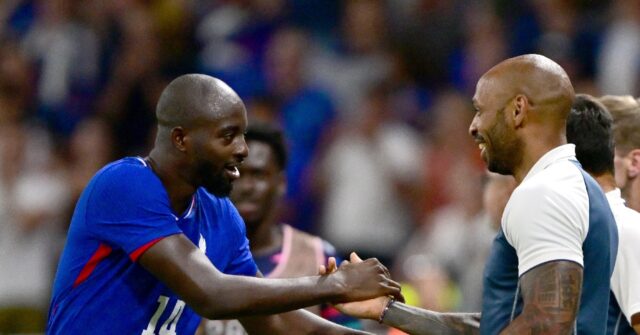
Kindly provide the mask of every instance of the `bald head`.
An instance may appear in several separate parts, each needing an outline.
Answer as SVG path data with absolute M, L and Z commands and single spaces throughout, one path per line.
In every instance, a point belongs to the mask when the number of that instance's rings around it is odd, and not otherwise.
M 540 116 L 546 118 L 564 120 L 570 111 L 574 98 L 574 90 L 569 78 L 561 66 L 550 59 L 541 55 L 529 54 L 508 59 L 495 66 L 482 76 L 478 84 L 479 90 L 481 85 L 490 90 L 495 97 L 505 103 L 520 94 L 526 96 L 530 109 L 540 112 L 532 117 Z
M 162 175 L 163 182 L 172 183 L 187 188 L 190 197 L 197 187 L 203 187 L 209 192 L 217 196 L 228 196 L 233 181 L 239 177 L 238 166 L 249 152 L 243 136 L 247 126 L 246 110 L 242 101 L 232 89 L 220 80 L 209 76 L 197 74 L 187 74 L 174 79 L 163 91 L 156 109 L 158 128 L 154 147 L 151 152 L 149 158 L 154 171 Z
M 156 107 L 156 117 L 160 128 L 170 128 L 179 126 L 188 127 L 199 122 L 218 119 L 224 116 L 235 107 L 242 105 L 242 101 L 234 91 L 229 86 L 219 79 L 210 76 L 199 74 L 188 74 L 179 77 L 172 81 L 163 91 Z
M 476 113 L 468 131 L 481 148 L 481 154 L 490 171 L 502 174 L 511 174 L 520 182 L 531 167 L 540 157 L 553 148 L 566 143 L 566 118 L 570 111 L 574 96 L 574 90 L 566 73 L 559 65 L 544 56 L 536 55 L 524 55 L 508 59 L 495 66 L 482 76 L 476 87 L 473 103 Z

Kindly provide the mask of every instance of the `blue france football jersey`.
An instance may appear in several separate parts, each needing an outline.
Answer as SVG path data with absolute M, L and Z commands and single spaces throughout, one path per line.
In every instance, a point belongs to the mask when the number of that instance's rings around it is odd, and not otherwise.
M 182 233 L 204 252 L 220 271 L 229 274 L 255 276 L 257 269 L 251 255 L 243 221 L 228 198 L 217 198 L 201 188 L 195 193 L 187 211 L 179 216 L 172 212 L 168 196 L 160 180 L 141 158 L 125 158 L 106 166 L 97 173 L 83 192 L 77 204 L 69 230 L 66 244 L 60 260 L 54 284 L 47 329 L 47 334 L 194 334 L 201 318 L 164 285 L 137 263 L 137 258 L 155 242 L 170 235 Z

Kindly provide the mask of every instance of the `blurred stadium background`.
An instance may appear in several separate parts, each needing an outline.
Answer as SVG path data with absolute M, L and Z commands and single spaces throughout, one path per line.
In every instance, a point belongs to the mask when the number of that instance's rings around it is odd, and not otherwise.
M 413 285 L 412 302 L 432 309 L 478 311 L 479 275 L 492 233 L 489 223 L 493 209 L 483 205 L 484 166 L 466 130 L 472 116 L 470 101 L 477 78 L 501 59 L 524 53 L 541 53 L 560 63 L 568 72 L 578 93 L 640 95 L 640 0 L 627 0 L 185 0 L 0 0 L 0 333 L 42 332 L 53 273 L 75 202 L 87 181 L 103 164 L 126 155 L 145 155 L 153 138 L 154 106 L 163 87 L 178 75 L 197 71 L 222 78 L 244 98 L 251 119 L 279 123 L 288 137 L 290 154 L 288 194 L 281 210 L 282 220 L 302 229 L 324 236 L 342 252 L 353 250 L 384 260 L 399 278 Z M 33 329 L 16 328 L 18 324 L 33 324 Z

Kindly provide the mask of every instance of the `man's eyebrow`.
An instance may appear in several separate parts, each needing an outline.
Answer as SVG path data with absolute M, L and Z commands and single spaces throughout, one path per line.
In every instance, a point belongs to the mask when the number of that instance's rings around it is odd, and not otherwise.
M 233 125 L 229 124 L 227 125 L 223 125 L 218 128 L 217 131 L 222 132 L 229 132 L 227 131 L 235 132 L 239 132 L 241 127 L 237 125 Z

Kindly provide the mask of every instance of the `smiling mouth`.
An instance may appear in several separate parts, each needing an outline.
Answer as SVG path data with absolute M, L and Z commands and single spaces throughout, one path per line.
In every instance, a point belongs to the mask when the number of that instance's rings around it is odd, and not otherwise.
M 224 168 L 227 175 L 230 179 L 235 180 L 239 178 L 240 177 L 240 173 L 237 165 L 226 165 Z

